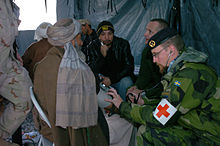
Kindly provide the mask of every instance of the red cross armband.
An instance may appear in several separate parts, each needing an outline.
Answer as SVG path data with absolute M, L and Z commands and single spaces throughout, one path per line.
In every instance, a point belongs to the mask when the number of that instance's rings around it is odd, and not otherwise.
M 177 110 L 176 108 L 169 103 L 166 99 L 162 99 L 156 108 L 154 112 L 153 110 L 153 116 L 163 125 L 165 125 L 170 118 L 174 115 Z

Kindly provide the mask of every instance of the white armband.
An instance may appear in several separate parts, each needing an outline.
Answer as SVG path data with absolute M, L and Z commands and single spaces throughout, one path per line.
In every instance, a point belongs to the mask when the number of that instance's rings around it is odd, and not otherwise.
M 165 125 L 170 118 L 174 115 L 177 110 L 176 108 L 169 103 L 166 99 L 162 99 L 158 105 L 156 109 L 153 113 L 153 116 L 163 125 Z

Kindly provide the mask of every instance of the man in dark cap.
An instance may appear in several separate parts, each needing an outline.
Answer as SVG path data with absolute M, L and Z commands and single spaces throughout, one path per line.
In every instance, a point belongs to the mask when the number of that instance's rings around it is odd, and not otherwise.
M 114 89 L 110 89 L 108 93 L 110 95 L 114 98 L 105 100 L 115 104 L 114 105 L 119 109 L 121 116 L 136 123 L 141 124 L 137 136 L 137 146 L 150 145 L 219 145 L 220 141 L 219 130 L 220 132 L 219 117 L 219 113 L 220 109 L 219 102 L 220 99 L 215 89 L 217 78 L 216 72 L 212 68 L 205 64 L 207 60 L 207 55 L 192 48 L 186 48 L 182 39 L 173 29 L 165 28 L 154 35 L 148 42 L 147 47 L 150 48 L 153 55 L 153 60 L 160 68 L 160 73 L 165 73 L 161 81 L 164 88 L 160 97 L 160 101 L 152 103 L 147 98 L 141 98 L 144 102 L 144 106 L 137 105 L 132 103 L 124 102 Z
M 129 100 L 133 102 L 137 102 L 139 104 L 144 104 L 139 101 L 135 101 L 133 96 L 131 95 L 136 95 L 143 96 L 145 95 L 154 99 L 155 95 L 155 93 L 158 95 L 160 95 L 162 91 L 162 85 L 160 82 L 162 75 L 159 71 L 159 67 L 154 63 L 153 64 L 153 59 L 151 51 L 149 47 L 147 47 L 148 42 L 151 37 L 158 32 L 163 29 L 169 26 L 167 22 L 163 19 L 159 18 L 155 18 L 151 20 L 150 21 L 146 27 L 146 31 L 144 35 L 146 47 L 143 49 L 141 59 L 140 70 L 136 81 L 134 85 L 128 89 L 127 94 L 129 98 Z
M 97 34 L 99 38 L 99 41 L 97 45 L 94 45 L 94 47 L 92 50 L 95 52 L 90 53 L 91 57 L 88 63 L 94 72 L 99 74 L 103 84 L 114 87 L 119 93 L 123 99 L 124 101 L 125 99 L 126 93 L 126 89 L 133 84 L 131 77 L 133 76 L 134 64 L 134 59 L 131 53 L 130 46 L 129 42 L 127 40 L 114 36 L 114 30 L 115 32 L 113 25 L 108 21 L 102 21 L 98 26 L 97 30 Z
M 133 74 L 134 64 L 134 60 L 131 54 L 129 42 L 127 40 L 114 36 L 114 28 L 112 24 L 108 21 L 103 21 L 98 25 L 97 32 L 98 38 L 98 42 L 94 44 L 92 48 L 89 48 L 90 52 L 89 62 L 88 63 L 91 68 L 95 74 L 99 74 L 100 79 L 102 83 L 106 86 L 110 86 L 116 89 L 124 101 L 125 99 L 126 89 L 133 84 L 131 77 Z M 104 109 L 106 109 L 104 114 L 109 128 L 110 145 L 129 145 L 129 141 L 133 130 L 133 125 L 123 118 L 122 118 L 117 114 L 111 115 L 114 110 L 114 106 L 111 104 Z M 100 94 L 102 90 L 101 89 L 98 95 L 98 100 L 101 95 L 101 100 L 104 100 L 102 94 Z M 98 102 L 101 107 L 105 107 Z M 114 130 L 120 128 L 120 130 Z

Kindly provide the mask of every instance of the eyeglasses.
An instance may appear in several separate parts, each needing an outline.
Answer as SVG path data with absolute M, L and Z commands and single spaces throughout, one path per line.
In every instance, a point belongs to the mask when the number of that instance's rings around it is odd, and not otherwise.
M 167 48 L 164 48 L 160 50 L 160 51 L 151 55 L 154 57 L 158 57 L 158 56 L 162 51 L 166 49 Z

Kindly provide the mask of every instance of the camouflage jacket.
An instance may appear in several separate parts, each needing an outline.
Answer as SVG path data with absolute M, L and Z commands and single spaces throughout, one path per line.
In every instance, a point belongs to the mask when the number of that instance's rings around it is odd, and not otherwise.
M 166 98 L 177 110 L 173 117 L 164 125 L 158 122 L 153 116 L 153 112 L 158 104 L 146 104 L 142 106 L 124 102 L 121 104 L 119 109 L 122 116 L 131 121 L 141 124 L 138 130 L 137 141 L 137 145 L 141 146 L 146 144 L 155 145 L 199 145 L 203 144 L 207 145 L 219 145 L 220 143 L 220 106 L 220 102 L 219 97 L 214 97 L 217 78 L 215 71 L 205 64 L 207 57 L 206 55 L 191 48 L 189 48 L 179 56 L 175 61 L 167 74 L 163 76 L 162 82 L 164 89 L 160 98 Z M 176 82 L 180 83 L 177 86 Z

